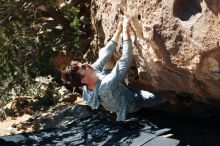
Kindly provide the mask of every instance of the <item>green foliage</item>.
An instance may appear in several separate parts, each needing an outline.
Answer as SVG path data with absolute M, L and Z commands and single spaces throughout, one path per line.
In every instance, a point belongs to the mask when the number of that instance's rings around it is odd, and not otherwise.
M 59 72 L 56 71 L 51 61 L 59 52 L 63 52 L 72 57 L 80 57 L 83 55 L 76 55 L 83 52 L 80 48 L 79 41 L 81 33 L 81 27 L 85 22 L 84 16 L 79 18 L 78 17 L 79 10 L 70 4 L 60 8 L 59 1 L 51 0 L 40 0 L 36 1 L 32 0 L 1 0 L 0 3 L 0 71 L 0 97 L 6 99 L 12 94 L 21 95 L 19 94 L 32 95 L 30 90 L 34 83 L 34 78 L 37 76 L 45 76 L 50 74 L 55 77 L 55 79 L 59 80 Z

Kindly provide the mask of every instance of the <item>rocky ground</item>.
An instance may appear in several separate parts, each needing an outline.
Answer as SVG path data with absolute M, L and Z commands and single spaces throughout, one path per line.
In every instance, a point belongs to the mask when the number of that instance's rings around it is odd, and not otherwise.
M 157 145 L 169 146 L 178 144 L 182 146 L 188 145 L 193 146 L 213 146 L 220 145 L 219 139 L 220 137 L 218 133 L 220 128 L 218 124 L 220 120 L 218 117 L 219 113 L 219 110 L 207 107 L 200 103 L 192 103 L 194 108 L 187 106 L 188 100 L 177 101 L 178 104 L 173 105 L 166 103 L 155 108 L 151 109 L 144 109 L 128 116 L 128 120 L 124 123 L 118 122 L 115 121 L 116 115 L 110 113 L 101 108 L 94 111 L 87 106 L 83 104 L 81 97 L 74 93 L 68 92 L 64 87 L 54 88 L 58 93 L 51 97 L 45 96 L 48 90 L 48 86 L 38 86 L 42 90 L 42 95 L 37 97 L 23 96 L 13 98 L 8 104 L 1 108 L 0 113 L 0 146 L 17 145 L 86 145 L 143 145 L 148 146 Z M 41 85 L 43 81 L 48 84 L 48 81 L 41 77 Z
M 12 119 L 9 117 L 0 123 L 1 130 L 0 145 L 130 145 L 145 141 L 152 141 L 149 144 L 155 145 L 158 141 L 163 141 L 164 146 L 169 141 L 184 146 L 188 145 L 193 146 L 213 146 L 220 145 L 219 138 L 219 126 L 213 120 L 211 125 L 207 120 L 190 119 L 184 116 L 180 117 L 166 113 L 148 109 L 144 109 L 134 114 L 130 114 L 127 121 L 125 123 L 115 122 L 115 115 L 107 112 L 103 108 L 93 111 L 87 106 L 74 103 L 63 102 L 44 110 L 36 112 L 31 115 L 25 114 L 23 116 Z M 82 103 L 78 98 L 77 103 Z M 4 135 L 12 135 L 10 136 L 2 136 Z
M 16 102 L 18 102 L 23 103 L 20 101 L 23 101 L 30 102 L 25 99 L 19 100 L 17 101 L 16 99 L 7 104 L 6 106 L 1 109 L 1 117 L 0 132 L 0 136 L 15 134 L 26 132 L 33 132 L 39 130 L 51 128 L 53 128 L 60 124 L 66 117 L 65 114 L 69 115 L 70 110 L 76 111 L 75 110 L 75 106 L 79 104 L 81 105 L 83 104 L 80 97 L 78 100 L 73 100 L 70 102 L 72 100 L 68 100 L 69 102 L 61 102 L 52 106 L 47 107 L 43 107 L 36 109 L 32 109 L 34 108 L 29 106 L 31 105 L 24 105 L 20 104 L 19 106 Z M 71 118 L 77 118 L 77 116 L 81 116 L 81 114 L 87 114 L 85 113 L 87 112 L 83 111 L 81 113 L 74 116 Z M 12 105 L 16 104 L 16 106 L 15 107 Z M 69 111 L 66 110 L 68 109 Z

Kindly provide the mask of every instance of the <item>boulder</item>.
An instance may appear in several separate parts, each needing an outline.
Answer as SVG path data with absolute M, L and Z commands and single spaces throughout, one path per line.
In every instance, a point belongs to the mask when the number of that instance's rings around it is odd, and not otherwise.
M 137 35 L 137 45 L 134 46 L 134 59 L 135 67 L 137 70 L 137 77 L 132 82 L 147 89 L 151 89 L 161 91 L 170 91 L 176 94 L 190 95 L 193 100 L 214 105 L 220 105 L 220 37 L 219 28 L 220 30 L 220 0 L 114 0 L 92 0 L 91 5 L 91 16 L 93 28 L 95 32 L 94 41 L 99 48 L 103 47 L 105 43 L 109 40 L 116 29 L 118 21 L 121 20 L 123 15 L 132 18 L 132 26 Z M 119 49 L 116 50 L 120 53 Z

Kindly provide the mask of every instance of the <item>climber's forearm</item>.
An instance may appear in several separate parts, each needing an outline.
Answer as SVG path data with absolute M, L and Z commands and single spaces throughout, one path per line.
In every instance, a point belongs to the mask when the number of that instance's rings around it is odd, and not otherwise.
M 116 44 L 117 45 L 113 40 L 109 42 L 108 42 L 106 46 L 104 48 L 100 49 L 99 53 L 99 57 L 93 65 L 92 65 L 96 70 L 101 72 L 103 68 L 103 67 L 106 63 L 107 61 L 112 55 L 116 48 Z
M 132 58 L 133 52 L 132 43 L 130 39 L 129 35 L 127 36 L 129 37 L 125 38 L 129 40 L 124 40 L 123 42 L 123 46 L 122 55 L 118 62 L 117 63 L 119 70 L 118 76 L 118 80 L 123 81 L 128 71 L 129 67 L 132 62 Z
M 117 29 L 117 30 L 114 34 L 110 42 L 108 42 L 106 46 L 99 51 L 99 57 L 93 65 L 92 65 L 96 70 L 101 72 L 108 59 L 111 57 L 116 48 L 120 35 L 120 34 L 122 31 L 122 24 L 120 21 Z
M 99 54 L 99 58 L 107 58 L 111 57 L 116 48 L 120 35 L 121 32 L 117 30 L 114 34 L 112 38 L 106 45 L 104 48 L 100 49 Z
M 132 58 L 133 52 L 132 44 L 131 40 L 124 40 L 123 42 L 123 46 L 122 55 L 120 59 L 121 60 L 123 60 L 124 64 L 130 64 L 132 62 Z M 128 66 L 127 67 L 128 69 Z
M 111 40 L 115 42 L 116 43 L 118 43 L 120 35 L 121 32 L 117 30 L 114 34 Z
M 123 50 L 121 58 L 118 60 L 115 66 L 110 74 L 108 75 L 111 80 L 109 81 L 114 82 L 123 82 L 128 71 L 128 69 L 130 65 L 132 62 L 132 43 L 129 39 L 129 41 L 124 41 L 123 44 Z
M 95 63 L 93 65 L 94 68 L 99 71 L 102 71 L 103 68 L 109 58 L 111 58 L 112 55 L 116 48 L 117 44 L 118 43 L 121 31 L 119 28 L 114 34 L 110 42 L 108 42 L 106 46 L 104 48 L 100 49 L 99 53 L 99 57 Z
M 128 62 L 129 64 L 132 60 L 132 52 L 133 52 L 131 39 L 130 36 L 130 32 L 126 30 L 123 30 L 123 47 L 121 59 L 123 59 L 127 62 L 126 63 Z

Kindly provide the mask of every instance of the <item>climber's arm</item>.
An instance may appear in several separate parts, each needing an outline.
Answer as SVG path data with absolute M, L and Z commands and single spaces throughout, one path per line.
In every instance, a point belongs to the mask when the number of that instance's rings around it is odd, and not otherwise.
M 131 52 L 133 52 L 132 43 L 130 38 L 129 29 L 123 29 L 123 40 L 124 38 L 123 45 L 122 55 L 121 57 L 117 62 L 111 73 L 107 76 L 110 76 L 108 77 L 109 81 L 114 82 L 122 82 L 124 79 L 127 73 L 129 66 L 132 62 L 132 57 L 133 53 Z
M 103 67 L 110 58 L 115 50 L 120 36 L 121 30 L 122 32 L 121 24 L 120 22 L 117 30 L 113 36 L 111 40 L 112 41 L 109 41 L 105 47 L 101 49 L 100 48 L 99 54 L 99 58 L 94 62 L 92 66 L 98 71 L 101 72 L 103 68 Z
M 99 51 L 99 57 L 92 65 L 97 71 L 101 72 L 103 68 L 103 67 L 106 63 L 107 61 L 112 55 L 116 47 L 116 43 L 112 41 L 108 42 L 106 46 Z
M 132 62 L 132 44 L 130 40 L 128 41 L 123 42 L 123 50 L 121 58 L 118 60 L 115 66 L 112 71 L 109 75 L 110 76 L 112 76 L 112 81 L 121 82 L 123 81 L 127 73 L 129 67 Z

